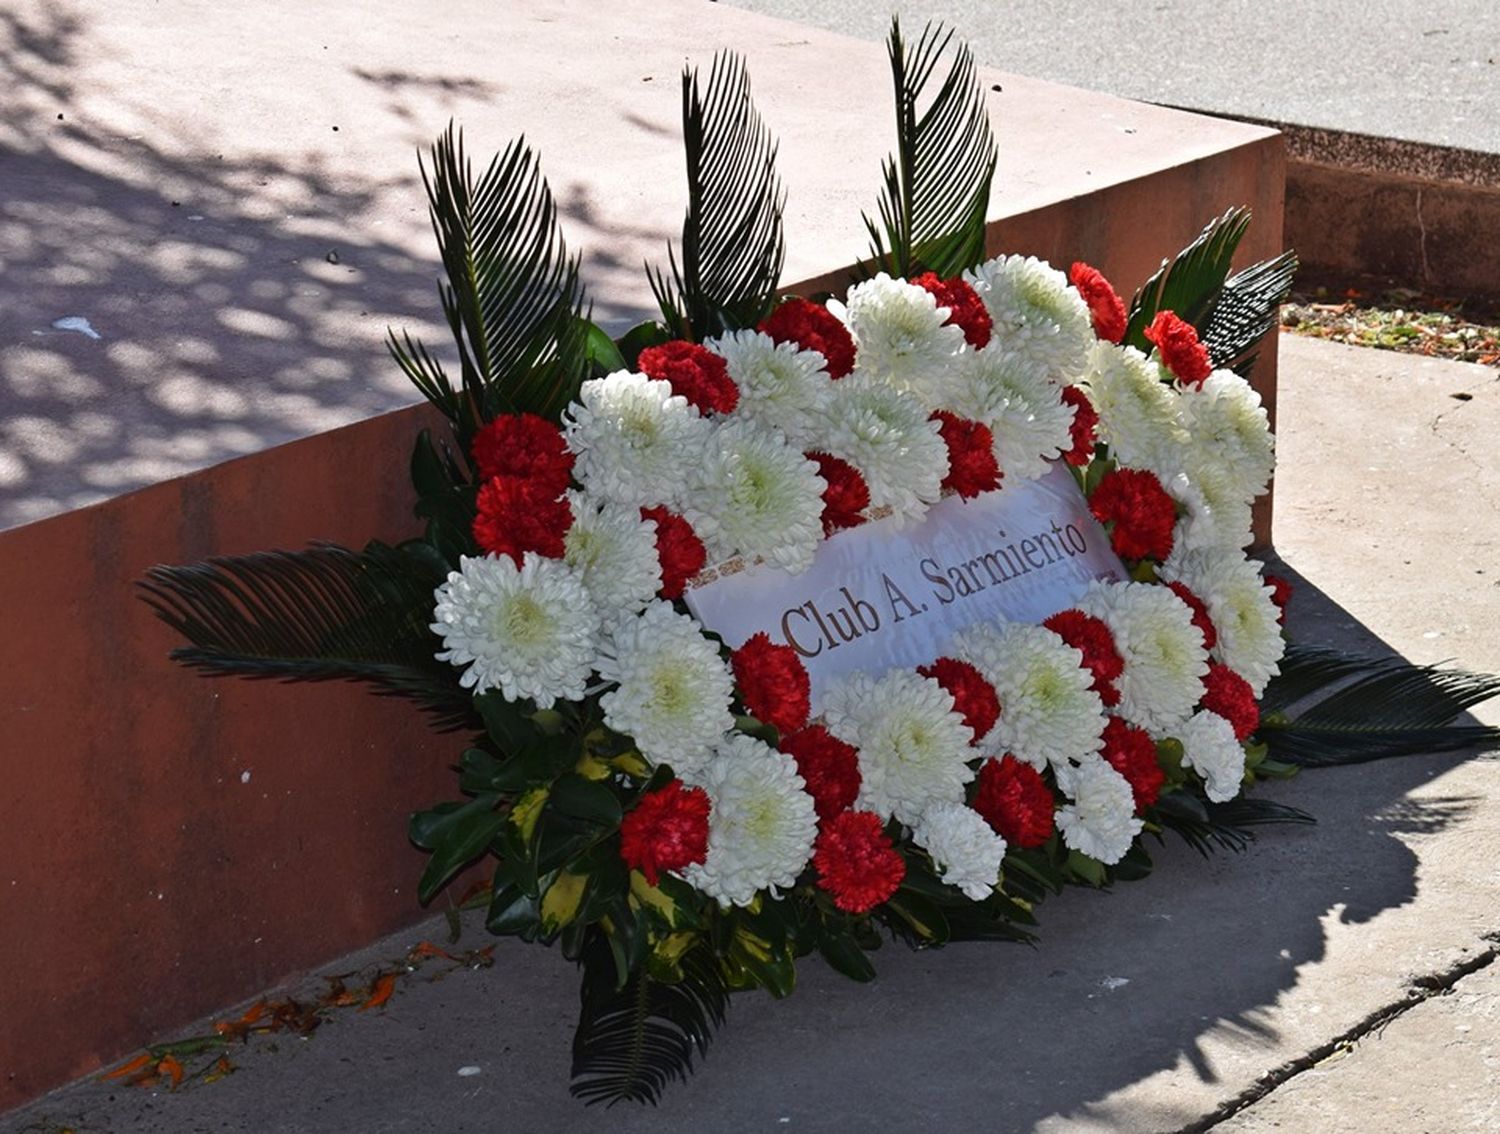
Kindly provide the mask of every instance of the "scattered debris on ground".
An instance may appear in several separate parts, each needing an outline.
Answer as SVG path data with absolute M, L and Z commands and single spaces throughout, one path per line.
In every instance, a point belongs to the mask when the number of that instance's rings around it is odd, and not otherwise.
M 1289 332 L 1348 344 L 1413 353 L 1446 360 L 1471 362 L 1500 368 L 1500 300 L 1475 297 L 1450 297 L 1431 294 L 1383 280 L 1331 281 L 1314 278 L 1299 281 L 1281 315 L 1281 326 Z

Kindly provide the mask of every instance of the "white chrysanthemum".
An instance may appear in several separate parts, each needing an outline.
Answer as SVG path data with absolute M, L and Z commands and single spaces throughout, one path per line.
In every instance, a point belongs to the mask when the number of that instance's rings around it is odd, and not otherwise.
M 578 572 L 563 562 L 527 552 L 519 569 L 509 556 L 461 557 L 460 565 L 435 592 L 433 632 L 441 636 L 445 648 L 435 657 L 466 669 L 460 676 L 460 684 L 478 694 L 497 688 L 508 701 L 531 697 L 540 707 L 550 707 L 557 699 L 580 700 L 595 662 L 602 615 Z
M 1209 457 L 1232 476 L 1241 498 L 1248 503 L 1266 491 L 1274 467 L 1274 440 L 1270 430 L 1268 417 L 1259 395 L 1244 378 L 1229 370 L 1216 370 L 1198 387 L 1185 387 L 1179 395 L 1179 405 L 1194 448 Z
M 928 807 L 913 827 L 913 840 L 931 855 L 943 881 L 960 889 L 970 900 L 981 901 L 990 895 L 998 881 L 1007 844 L 979 814 L 964 804 L 950 801 L 937 801 Z
M 643 519 L 637 507 L 616 504 L 585 493 L 569 491 L 568 500 L 574 520 L 564 538 L 564 561 L 577 569 L 601 610 L 637 612 L 654 598 L 661 585 L 660 562 L 656 546 L 655 521 Z
M 817 832 L 816 809 L 792 758 L 743 733 L 725 736 L 712 758 L 692 779 L 707 792 L 711 805 L 706 859 L 683 870 L 684 880 L 725 907 L 749 905 L 760 891 L 791 886 L 810 859 Z
M 857 345 L 858 369 L 914 394 L 928 410 L 938 405 L 937 388 L 954 355 L 966 346 L 963 329 L 945 324 L 950 308 L 939 306 L 934 296 L 923 288 L 881 273 L 849 290 L 842 311 L 834 304 L 829 308 L 842 315 Z
M 1214 549 L 1236 551 L 1243 549 L 1251 540 L 1253 515 L 1251 502 L 1244 496 L 1244 483 L 1225 466 L 1217 462 L 1212 450 L 1190 449 L 1182 455 L 1182 472 L 1162 481 L 1166 490 L 1183 508 L 1173 530 L 1174 550 Z
M 1066 385 L 1075 381 L 1084 370 L 1091 345 L 1096 342 L 1087 305 L 1059 271 L 1037 258 L 1012 255 L 994 259 L 963 275 L 984 301 L 993 323 L 992 347 L 1029 358 L 1049 379 Z
M 1043 476 L 1050 466 L 1046 463 L 1071 448 L 1071 427 L 1075 411 L 1061 400 L 1061 388 L 1047 379 L 1039 367 L 1024 356 L 989 349 L 964 355 L 955 360 L 953 381 L 945 407 L 962 417 L 979 421 L 992 428 L 996 458 L 1006 479 L 1027 480 Z
M 728 375 L 739 388 L 739 400 L 731 418 L 750 421 L 780 431 L 792 445 L 807 447 L 823 410 L 832 384 L 821 352 L 800 349 L 794 342 L 776 343 L 768 334 L 745 329 L 709 341 L 704 345 L 725 359 Z
M 1215 802 L 1227 802 L 1240 793 L 1245 770 L 1245 751 L 1235 736 L 1233 726 L 1222 716 L 1207 710 L 1200 710 L 1174 730 L 1173 734 L 1183 746 L 1183 765 L 1194 769 L 1202 776 L 1209 799 Z
M 673 394 L 669 383 L 622 371 L 582 383 L 578 400 L 564 411 L 564 432 L 568 447 L 576 454 L 575 475 L 588 491 L 626 506 L 674 505 L 691 469 L 700 463 L 709 438 L 709 425 L 683 397 Z
M 1115 712 L 1130 723 L 1163 735 L 1189 716 L 1202 693 L 1202 679 L 1208 669 L 1208 654 L 1203 645 L 1203 635 L 1192 622 L 1192 612 L 1169 588 L 1152 584 L 1095 582 L 1077 605 L 1079 609 L 1104 621 L 1110 629 L 1125 668 L 1115 684 L 1122 698 Z
M 869 488 L 872 508 L 889 507 L 897 517 L 918 520 L 941 496 L 941 484 L 948 471 L 948 449 L 940 434 L 940 428 L 917 399 L 858 371 L 833 384 L 820 449 L 854 464 Z
M 1212 657 L 1244 677 L 1259 698 L 1270 678 L 1276 675 L 1285 646 L 1271 587 L 1264 581 L 1259 564 L 1237 551 L 1201 550 L 1173 554 L 1161 568 L 1162 579 L 1181 582 L 1204 602 L 1217 635 Z
M 821 521 L 825 484 L 815 463 L 776 434 L 749 423 L 732 422 L 717 427 L 703 460 L 693 472 L 683 500 L 683 514 L 718 560 L 737 554 L 767 559 L 795 573 L 809 566 L 823 537 Z
M 1119 862 L 1129 850 L 1135 837 L 1143 828 L 1143 821 L 1135 815 L 1134 793 L 1128 781 L 1099 755 L 1092 755 L 1080 762 L 1078 766 L 1059 769 L 1057 773 L 1058 786 L 1071 801 L 1058 808 L 1056 822 L 1065 845 L 1107 865 Z
M 879 680 L 857 672 L 832 685 L 823 700 L 828 731 L 858 749 L 861 786 L 856 807 L 913 824 L 930 804 L 939 800 L 962 801 L 964 785 L 974 776 L 966 761 L 975 755 L 969 743 L 973 733 L 955 710 L 952 698 L 937 681 L 908 670 L 892 670 Z
M 1100 341 L 1094 346 L 1083 382 L 1099 415 L 1098 438 L 1108 444 L 1112 456 L 1123 465 L 1153 471 L 1163 480 L 1180 469 L 1182 455 L 1190 443 L 1174 391 L 1161 380 L 1161 370 L 1136 349 Z
M 671 604 L 655 600 L 638 616 L 623 616 L 608 627 L 598 661 L 599 674 L 607 681 L 619 683 L 599 700 L 608 727 L 633 737 L 642 754 L 653 762 L 670 764 L 679 775 L 688 776 L 708 761 L 712 748 L 734 724 L 729 708 L 734 682 L 715 645 L 704 637 L 694 620 L 675 611 Z
M 1010 753 L 1040 770 L 1050 764 L 1060 766 L 1100 749 L 1106 720 L 1102 700 L 1092 688 L 1093 675 L 1083 667 L 1083 654 L 1046 628 L 1022 623 L 977 624 L 958 634 L 948 653 L 975 666 L 996 691 L 1001 707 L 1001 716 L 982 742 L 985 750 L 997 754 Z

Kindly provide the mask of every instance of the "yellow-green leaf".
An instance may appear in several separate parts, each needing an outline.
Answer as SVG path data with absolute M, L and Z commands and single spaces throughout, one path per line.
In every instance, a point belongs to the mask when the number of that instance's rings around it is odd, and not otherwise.
M 544 786 L 535 788 L 528 792 L 517 801 L 512 810 L 510 820 L 520 833 L 524 841 L 529 842 L 533 835 L 537 823 L 549 794 L 549 788 Z
M 589 878 L 588 874 L 577 874 L 562 872 L 556 878 L 543 896 L 540 909 L 543 928 L 548 933 L 554 932 L 569 924 L 577 917 Z

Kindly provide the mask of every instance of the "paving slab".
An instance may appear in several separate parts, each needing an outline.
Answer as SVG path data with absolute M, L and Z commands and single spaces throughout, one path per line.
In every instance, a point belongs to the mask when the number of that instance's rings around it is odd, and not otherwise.
M 404 983 L 384 1011 L 343 1014 L 312 1037 L 240 1059 L 242 1069 L 225 1080 L 172 1095 L 84 1082 L 0 1120 L 0 1130 L 265 1132 L 568 1130 L 814 1131 L 948 1129 L 1055 1133 L 1176 1131 L 1191 1127 L 1277 1070 L 1406 998 L 1413 984 L 1476 958 L 1500 923 L 1500 764 L 1445 754 L 1308 773 L 1264 792 L 1317 814 L 1316 828 L 1270 830 L 1245 853 L 1204 860 L 1175 842 L 1159 848 L 1155 874 L 1108 895 L 1075 891 L 1044 905 L 1039 949 L 967 945 L 916 955 L 891 946 L 878 955 L 879 980 L 859 988 L 810 961 L 790 1002 L 743 996 L 696 1077 L 672 1088 L 659 1109 L 583 1110 L 566 1097 L 569 1036 L 576 1007 L 576 973 L 555 953 L 502 940 L 492 969 Z M 1500 425 L 1493 370 L 1284 337 L 1279 549 L 1297 586 L 1291 622 L 1298 637 L 1429 661 L 1451 656 L 1474 668 L 1500 669 L 1500 578 L 1492 577 L 1500 470 L 1480 441 Z M 323 971 L 348 971 L 444 933 L 436 920 Z M 1455 1101 L 1482 1109 L 1484 1084 L 1456 1078 Z M 1500 724 L 1500 706 L 1487 705 L 1476 715 Z
M 1002 7 L 979 0 L 946 0 L 880 5 L 835 0 L 725 0 L 734 5 L 871 39 L 884 38 L 894 9 L 914 32 L 927 19 L 943 20 L 969 42 L 980 62 L 1007 70 L 1128 97 L 1216 113 L 1500 154 L 1500 118 L 1492 112 L 1500 97 L 1500 9 L 1486 0 L 1443 0 L 1415 5 L 1398 0 L 1368 0 L 1357 5 L 1225 3 L 1221 0 L 1180 0 L 1102 5 L 1085 0 L 1010 0 Z

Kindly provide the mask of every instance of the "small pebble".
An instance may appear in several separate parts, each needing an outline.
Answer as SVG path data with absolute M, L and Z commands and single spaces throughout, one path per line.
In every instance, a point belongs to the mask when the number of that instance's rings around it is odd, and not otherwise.
M 467 1065 L 458 1069 L 457 1074 L 461 1077 L 471 1077 L 481 1074 L 481 1068 L 476 1065 Z

